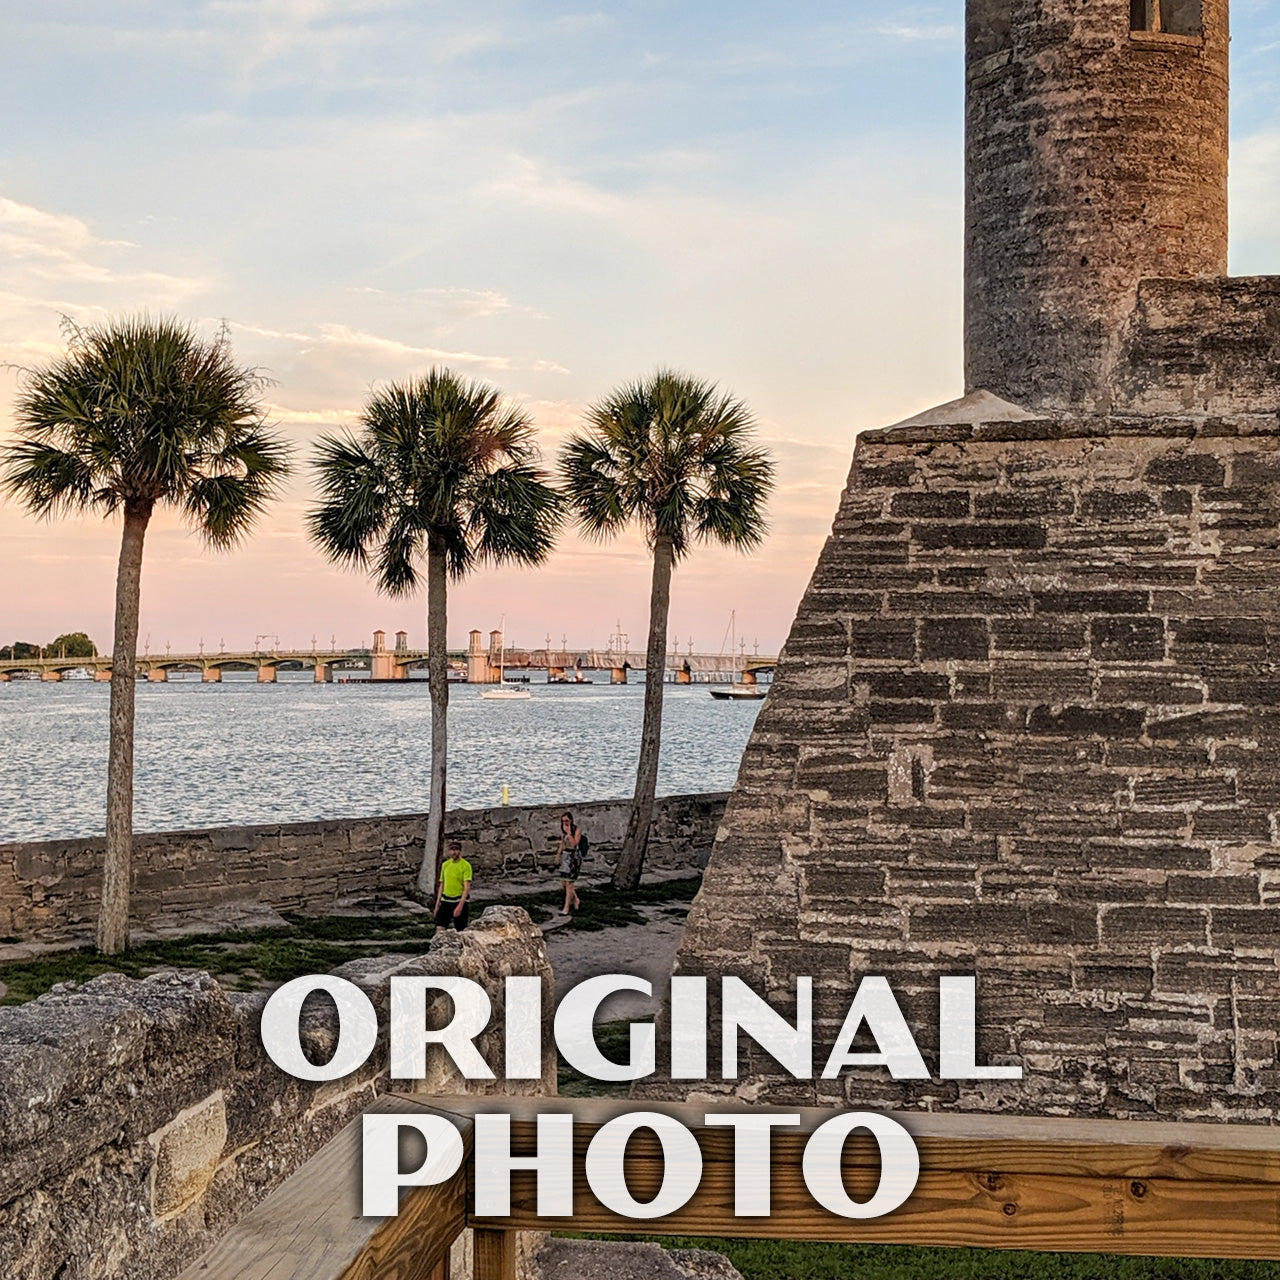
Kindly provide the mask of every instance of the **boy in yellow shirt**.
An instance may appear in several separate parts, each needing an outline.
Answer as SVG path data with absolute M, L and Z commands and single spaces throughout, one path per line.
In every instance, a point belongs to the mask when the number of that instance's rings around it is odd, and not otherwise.
M 449 841 L 448 856 L 442 863 L 434 910 L 436 928 L 446 929 L 451 925 L 458 931 L 464 931 L 469 921 L 469 894 L 472 882 L 472 865 L 462 857 L 462 845 L 457 841 Z

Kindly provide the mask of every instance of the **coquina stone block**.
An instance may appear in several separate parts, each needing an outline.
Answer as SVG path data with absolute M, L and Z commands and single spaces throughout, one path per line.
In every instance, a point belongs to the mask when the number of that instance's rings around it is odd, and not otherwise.
M 190 1107 L 147 1138 L 155 1152 L 151 1178 L 151 1210 L 156 1221 L 162 1221 L 181 1212 L 199 1199 L 211 1184 L 223 1155 L 227 1137 L 226 1107 L 221 1090 Z

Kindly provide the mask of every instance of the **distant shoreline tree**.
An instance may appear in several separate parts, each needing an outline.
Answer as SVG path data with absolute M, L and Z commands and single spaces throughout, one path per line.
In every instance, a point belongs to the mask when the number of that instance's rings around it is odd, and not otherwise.
M 68 351 L 43 369 L 26 371 L 13 414 L 20 437 L 0 453 L 0 487 L 34 514 L 45 517 L 89 511 L 122 516 L 123 533 L 117 571 L 111 687 L 105 854 L 97 942 L 103 954 L 116 954 L 128 946 L 131 875 L 136 658 L 144 539 L 152 516 L 159 507 L 174 507 L 209 546 L 225 550 L 244 538 L 289 471 L 287 445 L 267 427 L 260 397 L 265 382 L 256 371 L 235 364 L 226 330 L 209 340 L 183 321 L 138 316 L 86 328 L 68 326 Z
M 524 411 L 506 404 L 496 388 L 464 380 L 449 369 L 434 368 L 424 376 L 377 390 L 366 402 L 357 431 L 321 438 L 314 459 L 322 499 L 307 517 L 312 540 L 332 562 L 368 570 L 380 592 L 394 598 L 418 591 L 425 567 L 428 634 L 428 677 L 432 722 L 428 823 L 416 891 L 424 900 L 433 894 L 442 856 L 447 795 L 447 595 L 449 578 L 459 582 L 483 564 L 541 564 L 549 553 L 561 521 L 561 500 L 540 469 L 531 421 Z
M 95 658 L 97 654 L 96 646 L 87 634 L 83 632 L 61 634 L 44 647 L 45 656 L 63 658 Z
M 18 660 L 34 658 L 39 658 L 41 646 L 28 642 L 15 641 L 11 644 L 0 649 L 0 660 Z
M 613 874 L 614 887 L 630 891 L 638 886 L 646 854 L 654 806 L 661 742 L 664 670 L 672 572 L 698 541 L 749 551 L 760 545 L 766 531 L 764 505 L 773 486 L 773 465 L 768 454 L 753 443 L 754 421 L 745 404 L 719 392 L 714 384 L 673 371 L 661 370 L 642 381 L 622 387 L 589 409 L 586 428 L 568 438 L 560 457 L 560 470 L 570 504 L 581 530 L 591 539 L 608 540 L 632 523 L 642 530 L 653 556 L 642 734 L 634 794 L 625 839 Z

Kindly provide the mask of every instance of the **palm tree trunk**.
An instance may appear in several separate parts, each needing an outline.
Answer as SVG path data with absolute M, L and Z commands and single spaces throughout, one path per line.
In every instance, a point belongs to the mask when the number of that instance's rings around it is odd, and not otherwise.
M 136 656 L 140 603 L 140 579 L 145 535 L 150 516 L 149 507 L 126 505 L 117 577 L 110 691 L 106 834 L 101 903 L 97 933 L 98 948 L 103 954 L 114 955 L 128 947 L 132 841 Z
M 424 900 L 434 895 L 443 853 L 446 808 L 448 675 L 447 639 L 447 567 L 443 539 L 435 533 L 428 535 L 427 591 L 429 692 L 431 703 L 432 730 L 428 821 L 422 862 L 417 881 L 417 894 Z
M 674 553 L 671 538 L 660 536 L 655 544 L 646 661 L 644 707 L 640 753 L 635 790 L 627 831 L 612 881 L 616 889 L 633 890 L 639 885 L 648 843 L 656 790 L 661 740 L 666 644 Z

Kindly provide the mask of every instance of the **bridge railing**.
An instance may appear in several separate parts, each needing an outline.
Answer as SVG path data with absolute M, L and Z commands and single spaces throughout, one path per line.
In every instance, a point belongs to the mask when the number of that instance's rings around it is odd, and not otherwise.
M 359 1217 L 360 1122 L 351 1126 L 240 1223 L 222 1242 L 183 1275 L 183 1280 L 432 1280 L 445 1276 L 450 1244 L 465 1227 L 474 1228 L 473 1280 L 515 1280 L 516 1232 L 555 1230 L 625 1236 L 660 1234 L 837 1242 L 862 1242 L 1183 1257 L 1280 1259 L 1280 1129 L 1258 1126 L 1124 1122 L 960 1114 L 900 1113 L 895 1116 L 915 1137 L 921 1160 L 920 1181 L 905 1205 L 883 1218 L 845 1219 L 816 1206 L 803 1181 L 802 1160 L 808 1136 L 838 1111 L 800 1108 L 800 1127 L 773 1130 L 770 1216 L 763 1218 L 735 1217 L 734 1131 L 704 1124 L 707 1112 L 760 1112 L 760 1108 L 574 1099 L 436 1098 L 387 1095 L 378 1110 L 444 1114 L 460 1129 L 466 1154 L 462 1170 L 447 1184 L 404 1192 L 398 1218 L 367 1219 Z M 671 1114 L 692 1131 L 705 1162 L 698 1190 L 684 1207 L 661 1219 L 640 1221 L 622 1216 L 596 1201 L 583 1170 L 586 1148 L 606 1121 L 637 1108 Z M 574 1116 L 574 1213 L 569 1218 L 539 1218 L 533 1174 L 514 1173 L 510 1215 L 499 1219 L 476 1216 L 472 1136 L 474 1115 L 487 1110 L 512 1115 L 512 1155 L 534 1155 L 538 1113 L 563 1112 Z M 661 1146 L 642 1129 L 628 1144 L 624 1170 L 629 1191 L 639 1200 L 653 1197 L 663 1181 Z M 854 1134 L 843 1149 L 842 1172 L 849 1195 L 866 1200 L 879 1182 L 879 1153 L 872 1139 Z

